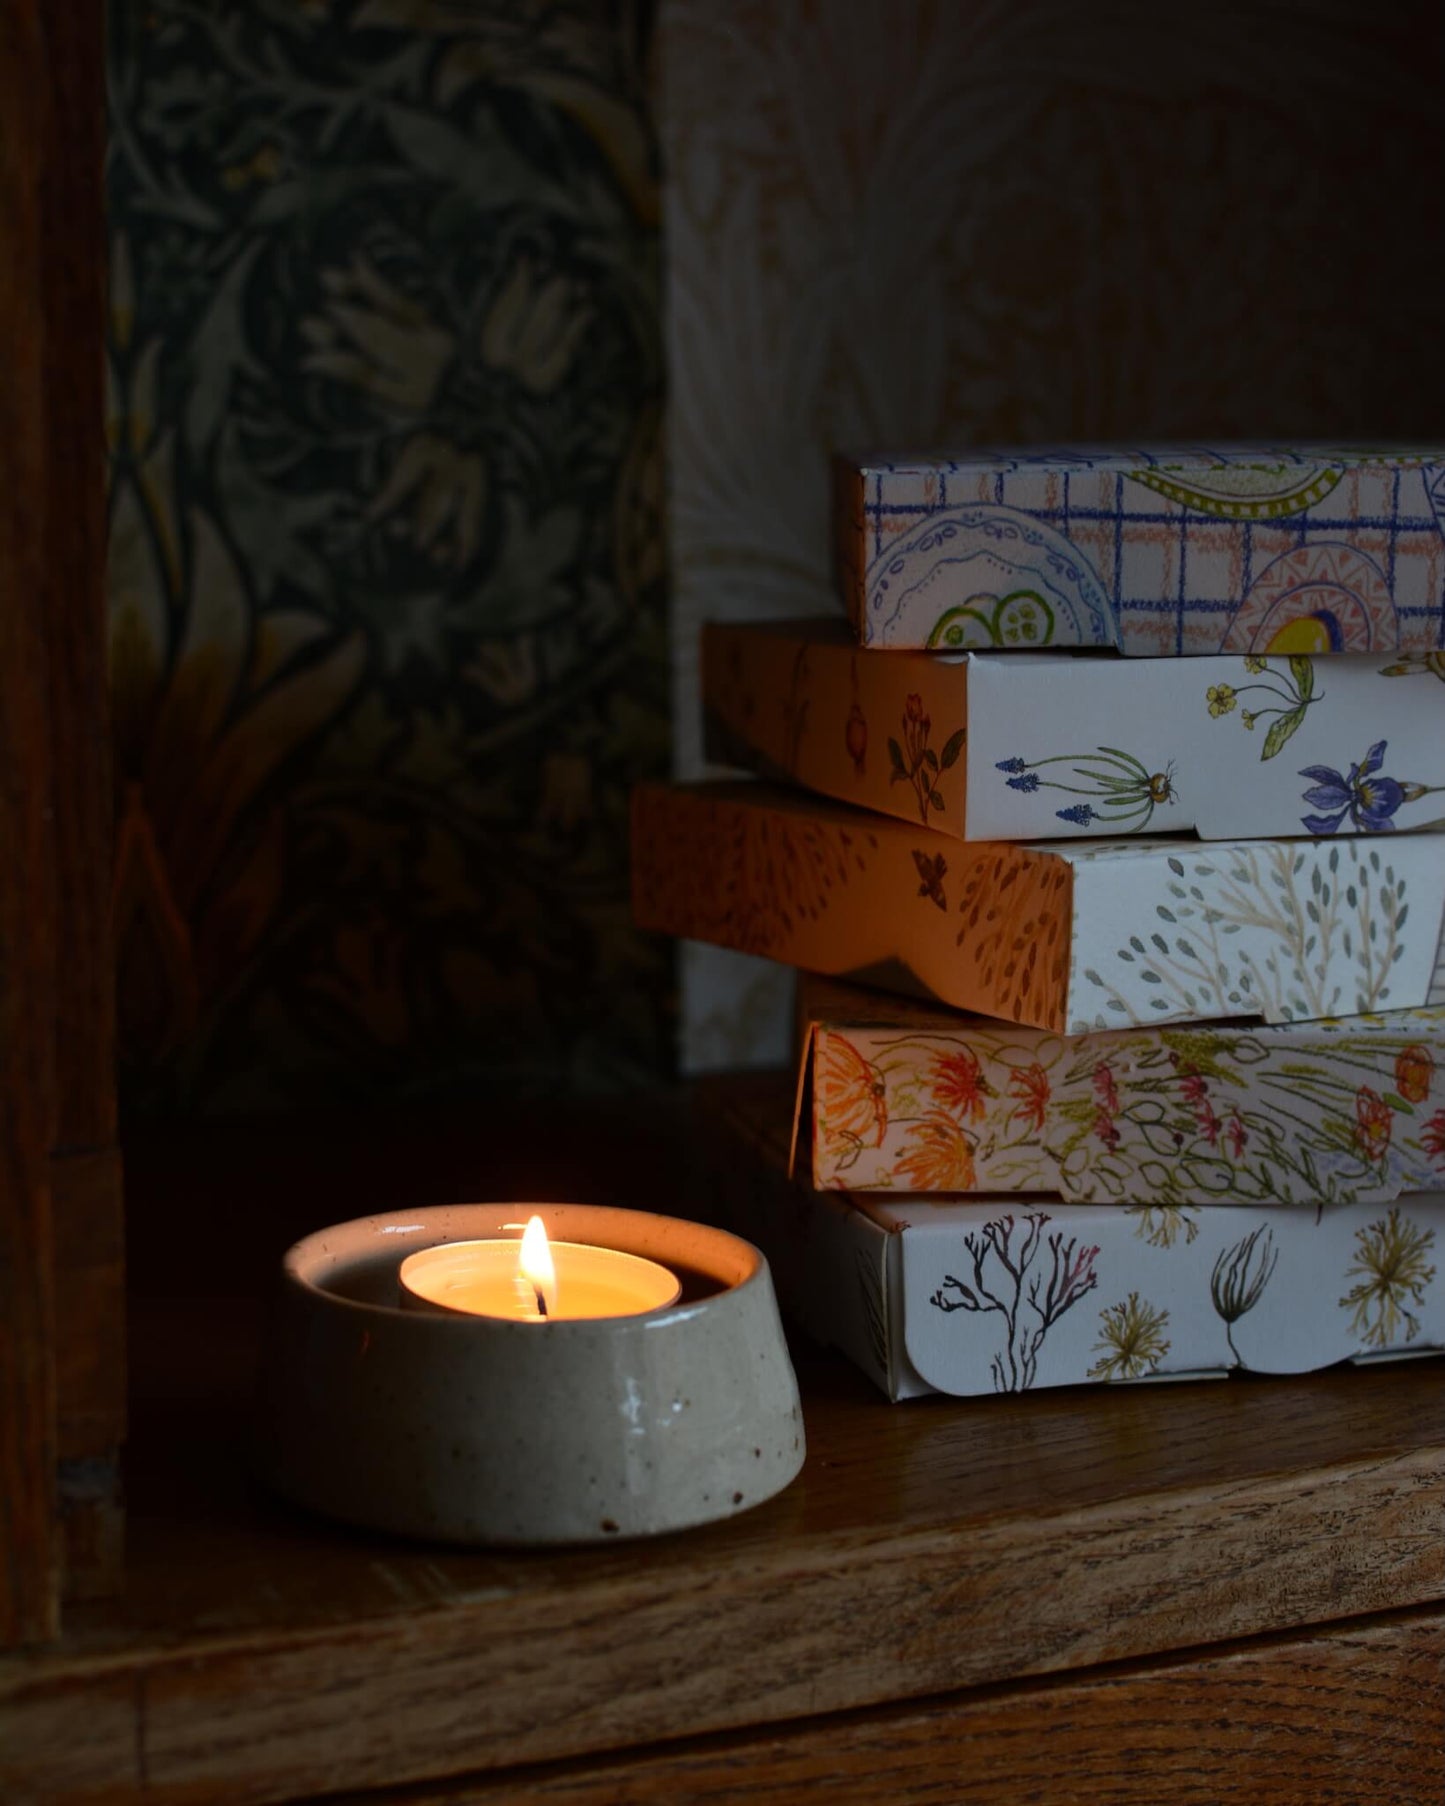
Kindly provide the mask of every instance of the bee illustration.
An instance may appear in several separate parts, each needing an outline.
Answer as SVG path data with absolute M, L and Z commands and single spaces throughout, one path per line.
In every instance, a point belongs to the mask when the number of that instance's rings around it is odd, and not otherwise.
M 914 849 L 913 856 L 921 881 L 917 895 L 930 899 L 940 910 L 946 911 L 948 906 L 942 882 L 947 870 L 945 857 L 941 854 L 930 856 Z

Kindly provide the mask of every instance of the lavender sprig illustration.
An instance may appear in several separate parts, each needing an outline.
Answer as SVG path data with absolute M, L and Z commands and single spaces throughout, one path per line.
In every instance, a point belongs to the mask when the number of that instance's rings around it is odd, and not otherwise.
M 1095 822 L 1137 832 L 1147 827 L 1157 807 L 1177 801 L 1173 762 L 1165 770 L 1151 773 L 1136 756 L 1112 747 L 1099 747 L 1093 752 L 1055 756 L 1030 762 L 1018 756 L 996 762 L 996 769 L 1006 774 L 1006 785 L 1025 794 L 1046 789 L 1094 799 L 1056 810 L 1057 817 L 1083 827 Z M 1082 781 L 1073 783 L 1039 775 L 1045 768 L 1068 764 L 1071 776 Z

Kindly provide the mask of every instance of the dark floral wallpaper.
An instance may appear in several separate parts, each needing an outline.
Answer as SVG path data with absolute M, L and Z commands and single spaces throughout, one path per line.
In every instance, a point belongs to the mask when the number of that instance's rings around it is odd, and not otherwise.
M 645 103 L 645 26 L 623 5 L 480 5 L 458 0 L 113 1 L 110 18 L 110 574 L 118 813 L 116 908 L 125 1095 L 133 1108 L 217 1110 L 451 1088 L 619 1085 L 670 1063 L 674 1005 L 668 948 L 630 930 L 625 879 L 627 788 L 668 767 L 656 156 Z

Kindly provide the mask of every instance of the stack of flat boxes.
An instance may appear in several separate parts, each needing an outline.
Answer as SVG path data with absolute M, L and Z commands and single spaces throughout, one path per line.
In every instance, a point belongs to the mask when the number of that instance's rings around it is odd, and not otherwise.
M 816 975 L 804 984 L 796 1147 L 813 1183 L 789 1187 L 787 1137 L 745 1108 L 733 1126 L 755 1157 L 734 1218 L 769 1250 L 784 1296 L 815 1332 L 848 1348 L 894 1397 L 935 1390 L 969 1393 L 1246 1368 L 1277 1372 L 1445 1346 L 1445 453 L 1253 449 L 1019 454 L 837 465 L 837 566 L 850 619 L 707 629 L 701 676 L 711 755 L 757 774 L 744 781 L 642 788 L 634 799 L 634 910 L 640 925 L 773 957 Z

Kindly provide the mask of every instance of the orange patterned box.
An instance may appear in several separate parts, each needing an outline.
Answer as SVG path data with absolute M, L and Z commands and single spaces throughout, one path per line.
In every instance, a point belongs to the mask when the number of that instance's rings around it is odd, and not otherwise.
M 1445 450 L 1234 446 L 983 451 L 953 457 L 839 458 L 834 463 L 835 550 L 838 580 L 861 642 L 874 647 L 1110 647 L 1132 656 L 1409 651 L 1436 654 L 1445 642 Z
M 1445 974 L 1437 973 L 1445 899 L 1445 833 L 1222 843 L 1156 838 L 1021 844 L 954 841 L 923 827 L 756 783 L 639 786 L 633 793 L 632 899 L 638 926 L 773 958 L 787 964 L 1065 1033 L 1143 1023 L 1263 1016 L 1268 1022 L 1320 1018 L 1445 1001 Z

